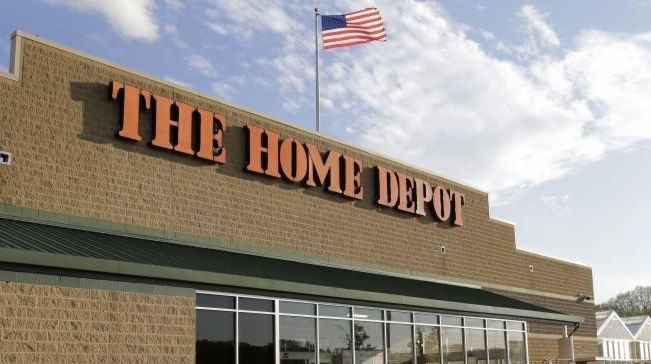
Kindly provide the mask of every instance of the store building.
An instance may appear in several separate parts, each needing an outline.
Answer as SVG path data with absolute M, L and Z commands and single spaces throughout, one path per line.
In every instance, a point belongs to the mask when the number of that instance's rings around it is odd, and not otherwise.
M 538 364 L 545 358 L 582 361 L 597 357 L 597 342 L 591 268 L 516 249 L 513 225 L 490 217 L 487 192 L 346 144 L 259 113 L 111 63 L 19 31 L 13 37 L 10 73 L 0 75 L 0 304 L 0 362 L 199 362 L 203 363 L 460 364 Z
M 634 344 L 635 337 L 624 322 L 614 310 L 596 312 L 598 328 L 597 332 L 599 343 L 599 353 L 598 360 L 606 362 L 625 362 L 634 359 L 631 350 Z
M 631 355 L 633 359 L 646 364 L 651 364 L 651 318 L 648 316 L 636 316 L 632 317 L 623 317 L 622 320 L 626 325 L 628 329 L 634 337 L 634 341 L 631 346 Z
M 648 316 L 620 317 L 615 311 L 610 310 L 596 312 L 597 324 L 597 330 L 599 346 L 599 353 L 597 360 L 609 363 L 638 363 L 647 364 L 651 363 L 651 318 Z

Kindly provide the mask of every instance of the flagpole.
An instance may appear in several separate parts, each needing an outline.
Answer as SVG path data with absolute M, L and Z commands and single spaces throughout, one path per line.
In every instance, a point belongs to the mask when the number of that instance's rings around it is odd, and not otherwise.
M 316 131 L 319 132 L 320 130 L 320 97 L 319 74 L 319 54 L 318 31 L 318 20 L 320 15 L 318 8 L 315 8 L 315 58 L 316 56 L 315 65 L 316 89 L 315 88 L 316 108 Z

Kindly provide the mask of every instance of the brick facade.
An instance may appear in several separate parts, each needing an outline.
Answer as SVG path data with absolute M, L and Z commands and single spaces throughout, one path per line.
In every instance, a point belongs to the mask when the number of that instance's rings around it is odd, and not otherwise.
M 594 305 L 573 303 L 571 299 L 579 294 L 593 296 L 591 268 L 517 250 L 513 226 L 490 218 L 487 193 L 240 108 L 89 58 L 29 36 L 18 36 L 22 43 L 22 70 L 19 81 L 0 76 L 0 149 L 13 152 L 13 164 L 0 170 L 0 204 L 9 206 L 204 237 L 326 261 L 394 270 L 413 274 L 502 287 L 499 291 L 524 290 L 530 293 L 512 296 L 571 314 L 583 315 L 588 323 L 578 331 L 588 337 L 594 337 Z M 119 103 L 108 100 L 108 85 L 113 80 L 225 115 L 229 124 L 224 139 L 228 154 L 226 165 L 217 165 L 147 146 L 147 141 L 137 144 L 116 138 L 119 123 Z M 255 124 L 318 146 L 321 151 L 334 150 L 363 160 L 364 200 L 356 201 L 324 192 L 321 188 L 309 188 L 244 172 L 246 156 L 245 124 Z M 378 165 L 465 193 L 464 226 L 458 227 L 435 223 L 431 217 L 416 217 L 378 206 L 374 203 L 375 177 L 371 167 Z M 130 316 L 130 308 L 118 304 L 127 294 L 4 285 L 2 294 L 15 300 L 21 290 L 49 292 L 36 297 L 52 295 L 62 301 L 66 295 L 78 295 L 91 312 L 104 312 L 97 305 L 114 302 L 122 314 L 102 313 L 105 325 L 130 325 L 132 317 L 141 321 L 141 334 L 155 327 L 145 325 L 159 314 L 167 318 L 169 305 L 180 304 L 182 313 L 174 312 L 175 333 L 165 337 L 137 335 L 125 355 L 141 355 L 155 344 L 138 340 L 164 340 L 186 351 L 190 345 L 186 332 L 192 324 L 191 301 L 160 297 L 160 304 L 142 304 L 142 316 Z M 131 336 L 93 334 L 90 324 L 87 337 L 72 337 L 68 340 L 89 340 L 94 343 L 84 346 L 89 353 Z M 545 340 L 531 339 L 532 363 L 557 351 Z M 29 304 L 35 299 L 25 295 L 20 309 L 5 305 L 0 314 L 36 315 L 40 312 Z M 4 329 L 2 342 L 15 350 L 25 349 L 24 335 Z M 141 114 L 141 135 L 151 136 L 151 111 Z M 70 316 L 72 322 L 83 322 L 90 312 L 79 311 Z M 62 348 L 48 342 L 53 335 L 47 336 L 42 353 Z M 552 334 L 551 329 L 533 324 L 531 330 Z M 447 245 L 447 254 L 440 253 L 440 245 Z M 174 355 L 152 349 L 155 355 Z M 42 297 L 43 304 L 56 305 Z
M 194 298 L 132 293 L 106 290 L 99 290 L 0 282 L 0 362 L 5 363 L 172 363 L 194 363 L 195 307 Z

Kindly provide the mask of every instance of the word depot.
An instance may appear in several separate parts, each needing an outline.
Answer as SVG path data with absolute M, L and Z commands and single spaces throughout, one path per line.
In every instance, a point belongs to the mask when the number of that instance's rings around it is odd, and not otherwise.
M 150 145 L 184 154 L 208 161 L 223 164 L 227 162 L 227 152 L 224 143 L 227 121 L 223 115 L 147 92 L 118 81 L 110 83 L 110 99 L 121 101 L 121 127 L 118 133 L 119 137 L 138 142 L 144 141 L 140 131 L 140 110 L 153 110 L 153 132 Z M 362 178 L 363 164 L 361 160 L 335 151 L 322 152 L 316 145 L 302 142 L 292 137 L 282 138 L 278 132 L 267 130 L 255 125 L 246 125 L 248 143 L 246 171 L 275 178 L 283 178 L 290 182 L 312 187 L 322 186 L 327 191 L 361 201 L 365 195 Z M 432 186 L 426 181 L 401 173 L 396 173 L 383 166 L 375 166 L 377 192 L 375 202 L 380 206 L 419 216 L 431 215 L 434 220 L 458 226 L 463 225 L 462 207 L 465 203 L 465 194 L 440 186 Z

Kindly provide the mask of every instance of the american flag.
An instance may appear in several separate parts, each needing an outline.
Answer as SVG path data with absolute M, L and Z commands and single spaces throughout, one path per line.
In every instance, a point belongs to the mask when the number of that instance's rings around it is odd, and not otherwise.
M 340 47 L 351 46 L 378 40 L 386 41 L 386 34 L 378 8 L 367 8 L 362 10 L 353 12 L 343 15 L 322 15 L 321 18 L 323 45 L 325 49 Z

